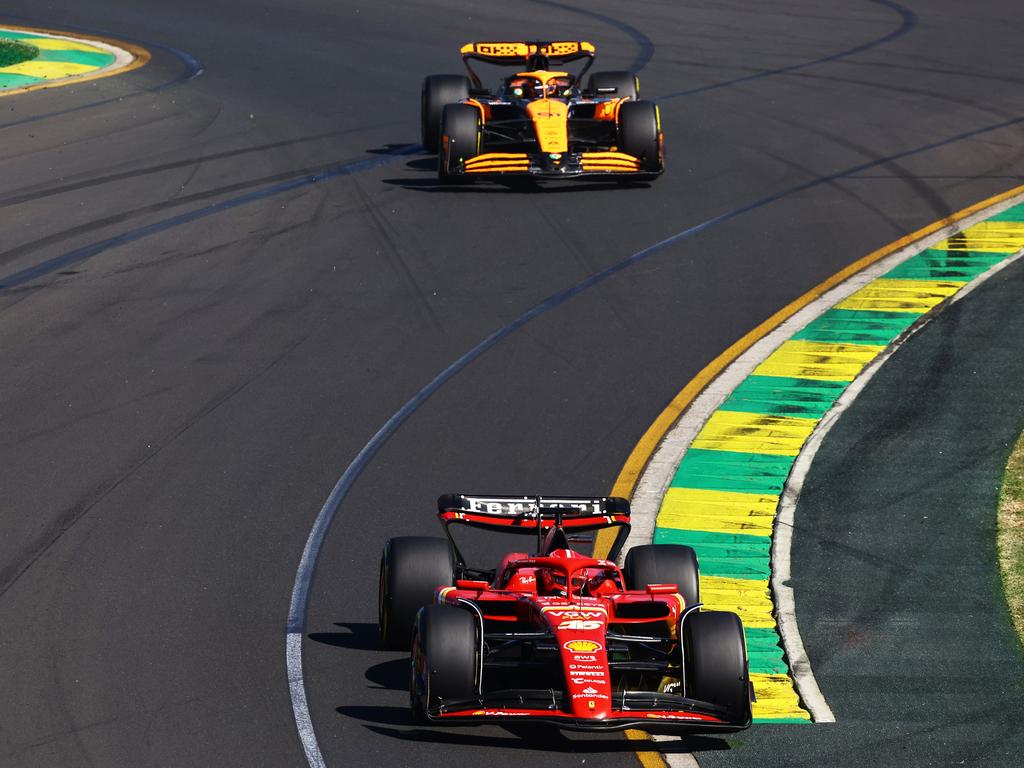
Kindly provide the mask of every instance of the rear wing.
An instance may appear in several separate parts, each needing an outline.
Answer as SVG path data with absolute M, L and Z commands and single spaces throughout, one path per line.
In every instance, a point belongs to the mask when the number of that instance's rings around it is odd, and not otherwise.
M 508 533 L 535 535 L 538 541 L 538 550 L 545 534 L 556 528 L 572 532 L 595 531 L 606 528 L 618 527 L 619 531 L 607 559 L 615 560 L 630 530 L 630 503 L 624 498 L 614 497 L 525 496 L 445 494 L 438 499 L 438 515 L 448 534 L 448 525 L 456 524 Z
M 460 50 L 466 68 L 476 88 L 481 88 L 481 81 L 470 65 L 470 60 L 476 60 L 499 65 L 523 66 L 531 70 L 548 70 L 552 62 L 565 63 L 587 58 L 588 60 L 577 77 L 579 81 L 592 64 L 596 49 L 594 45 L 585 41 L 556 41 L 552 42 L 534 41 L 532 42 L 477 42 L 464 44 Z

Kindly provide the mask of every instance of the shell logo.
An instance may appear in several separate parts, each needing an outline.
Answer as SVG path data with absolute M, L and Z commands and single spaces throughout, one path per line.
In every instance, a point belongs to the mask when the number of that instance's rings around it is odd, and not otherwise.
M 603 650 L 603 646 L 598 642 L 590 640 L 573 640 L 562 644 L 565 649 L 572 652 L 587 653 L 592 653 Z

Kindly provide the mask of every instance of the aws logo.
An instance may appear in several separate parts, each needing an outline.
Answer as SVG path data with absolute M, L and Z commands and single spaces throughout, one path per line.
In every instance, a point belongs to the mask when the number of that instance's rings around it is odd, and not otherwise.
M 603 650 L 603 645 L 597 641 L 580 639 L 569 641 L 563 644 L 563 649 L 576 653 L 594 653 Z

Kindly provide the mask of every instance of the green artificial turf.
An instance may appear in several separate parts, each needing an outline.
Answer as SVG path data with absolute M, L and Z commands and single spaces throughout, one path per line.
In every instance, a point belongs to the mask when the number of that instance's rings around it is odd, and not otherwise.
M 39 53 L 39 49 L 32 45 L 21 41 L 4 38 L 0 38 L 0 67 L 5 67 L 35 59 Z
M 1012 618 L 1019 637 L 1024 643 L 1024 434 L 1022 434 L 1011 453 L 1003 480 L 1000 497 L 998 549 L 1004 589 Z

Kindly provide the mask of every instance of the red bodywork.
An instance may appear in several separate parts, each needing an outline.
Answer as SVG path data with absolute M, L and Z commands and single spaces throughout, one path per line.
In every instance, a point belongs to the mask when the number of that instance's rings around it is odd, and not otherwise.
M 480 628 L 478 695 L 471 700 L 444 702 L 424 714 L 430 722 L 473 723 L 528 718 L 578 730 L 616 730 L 634 726 L 662 732 L 740 730 L 750 723 L 730 722 L 723 707 L 686 697 L 681 625 L 689 609 L 675 584 L 649 584 L 642 590 L 627 590 L 624 576 L 613 560 L 595 559 L 569 549 L 567 533 L 618 526 L 621 532 L 610 554 L 614 558 L 628 532 L 629 504 L 619 499 L 571 500 L 575 508 L 557 507 L 567 501 L 504 497 L 445 496 L 439 502 L 439 515 L 446 530 L 453 524 L 545 536 L 538 555 L 517 552 L 506 555 L 496 570 L 470 570 L 455 546 L 461 577 L 454 586 L 438 587 L 435 602 L 475 612 Z M 546 502 L 559 508 L 554 514 L 547 512 Z

